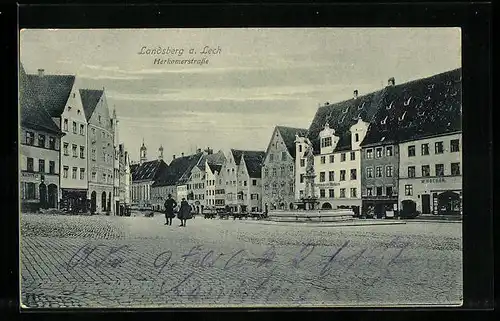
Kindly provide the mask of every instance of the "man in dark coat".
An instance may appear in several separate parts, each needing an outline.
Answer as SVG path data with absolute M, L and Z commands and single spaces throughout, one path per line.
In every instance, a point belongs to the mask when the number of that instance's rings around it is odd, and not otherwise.
M 180 227 L 184 227 L 186 226 L 186 222 L 187 220 L 192 218 L 191 209 L 191 207 L 187 201 L 183 197 L 180 207 L 178 217 L 181 221 L 181 223 Z
M 165 213 L 166 221 L 165 225 L 172 225 L 172 220 L 174 216 L 175 218 L 174 209 L 177 205 L 176 201 L 173 199 L 171 194 L 168 194 L 168 197 L 164 204 L 165 209 Z

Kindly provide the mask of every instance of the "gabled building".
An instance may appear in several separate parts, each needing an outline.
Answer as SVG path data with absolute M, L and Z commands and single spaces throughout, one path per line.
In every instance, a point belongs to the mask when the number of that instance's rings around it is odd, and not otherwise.
M 266 153 L 263 151 L 243 151 L 238 169 L 238 181 L 237 190 L 238 212 L 242 213 L 249 212 L 262 212 L 262 167 Z
M 104 89 L 100 90 L 88 89 L 80 89 L 79 91 L 84 111 L 88 126 L 87 136 L 88 186 L 88 196 L 90 199 L 90 204 L 91 212 L 99 213 L 114 214 L 114 179 L 115 167 L 114 160 L 115 156 L 114 141 L 114 125 L 110 114 Z
M 51 117 L 40 100 L 35 86 L 30 80 L 21 63 L 19 75 L 19 97 L 20 119 L 20 142 L 19 146 L 20 156 L 20 162 L 19 166 L 20 172 L 20 189 L 21 211 L 32 211 L 41 208 L 57 208 L 59 204 L 60 168 L 60 156 L 61 138 L 65 135 Z
M 318 207 L 324 209 L 351 208 L 358 214 L 361 206 L 361 180 L 360 176 L 361 160 L 361 149 L 360 145 L 365 136 L 370 122 L 380 105 L 380 101 L 383 96 L 383 90 L 358 97 L 358 91 L 354 90 L 354 98 L 334 104 L 326 103 L 319 108 L 308 131 L 307 137 L 296 137 L 296 151 L 303 154 L 298 156 L 296 165 L 300 168 L 305 167 L 305 155 L 309 142 L 314 152 L 315 188 L 315 194 L 319 201 Z M 302 188 L 304 181 L 304 174 L 302 170 L 296 170 L 296 179 L 299 183 L 299 201 L 303 198 L 304 192 Z
M 187 185 L 192 168 L 197 164 L 202 155 L 201 153 L 185 156 L 182 153 L 181 157 L 176 157 L 174 154 L 172 160 L 168 166 L 167 170 L 163 171 L 157 180 L 151 185 L 151 196 L 154 201 L 153 205 L 155 209 L 162 210 L 165 201 L 169 193 L 180 205 L 180 201 L 188 196 Z
M 462 117 L 462 69 L 456 69 L 451 71 L 388 88 L 387 95 L 384 106 L 377 115 L 373 123 L 373 140 L 383 137 L 397 141 L 399 145 L 399 206 L 400 210 L 403 201 L 412 201 L 416 203 L 416 209 L 424 214 L 455 214 L 460 215 L 462 211 L 462 171 L 461 167 L 462 157 L 461 151 L 462 141 L 461 123 Z
M 297 153 L 295 143 L 296 135 L 301 136 L 306 136 L 307 129 L 287 127 L 283 126 L 276 126 L 274 130 L 267 148 L 262 169 L 262 183 L 263 187 L 262 196 L 262 203 L 264 208 L 273 209 L 292 209 L 296 200 L 295 193 L 295 161 Z M 305 169 L 305 161 L 297 163 Z
M 219 180 L 220 174 L 224 161 L 218 164 L 209 163 L 207 159 L 205 166 L 206 170 L 206 205 L 208 209 L 214 210 L 218 207 L 226 205 L 222 202 L 217 202 L 218 199 L 223 201 L 223 197 L 216 197 L 220 194 L 217 194 L 220 186 Z
M 87 194 L 88 194 L 88 170 L 87 149 L 87 122 L 79 91 L 78 90 L 74 75 L 46 75 L 43 69 L 39 69 L 37 75 L 29 75 L 30 80 L 36 89 L 37 96 L 48 113 L 65 134 L 61 140 L 60 161 L 59 165 L 62 171 L 60 178 L 61 195 L 60 202 L 60 207 L 66 211 L 79 212 L 86 212 L 88 208 Z
M 143 143 L 140 149 L 141 158 L 139 164 L 132 164 L 130 167 L 130 172 L 132 177 L 131 194 L 131 200 L 132 204 L 141 208 L 156 209 L 157 203 L 157 197 L 154 188 L 155 184 L 159 182 L 163 176 L 167 173 L 169 166 L 164 162 L 162 152 L 157 159 L 149 161 L 146 158 L 146 153 L 147 149 L 144 143 Z
M 233 149 L 230 149 L 226 156 L 226 162 L 222 165 L 219 180 L 219 186 L 217 186 L 217 192 L 216 192 L 218 196 L 224 196 L 224 204 L 223 208 L 229 211 L 236 212 L 238 211 L 237 194 L 237 173 L 239 164 L 241 160 L 242 151 Z M 218 204 L 222 203 L 219 199 Z

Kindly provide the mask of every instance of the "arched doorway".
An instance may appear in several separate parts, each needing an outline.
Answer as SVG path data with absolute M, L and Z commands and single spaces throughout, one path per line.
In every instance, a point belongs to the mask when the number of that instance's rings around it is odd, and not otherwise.
M 57 186 L 54 184 L 50 184 L 48 187 L 48 204 L 47 204 L 49 208 L 57 208 L 58 190 Z
M 279 206 L 280 210 L 284 210 L 285 208 L 285 203 L 280 203 Z
M 330 203 L 326 202 L 324 204 L 323 202 L 321 209 L 328 210 L 332 209 L 332 205 Z
M 101 199 L 101 211 L 104 212 L 106 211 L 106 192 L 102 192 Z
M 458 193 L 451 191 L 447 191 L 438 195 L 438 215 L 459 215 L 461 207 L 460 196 Z
M 47 208 L 47 189 L 46 185 L 42 182 L 39 186 L 39 200 L 40 208 L 44 208 L 43 209 Z
M 293 203 L 290 203 L 289 205 L 289 209 L 292 210 L 294 209 L 294 207 Z
M 91 205 L 90 211 L 91 209 L 91 214 L 94 214 L 96 211 L 96 197 L 97 199 L 96 193 L 94 190 L 91 194 L 91 202 L 90 207 Z

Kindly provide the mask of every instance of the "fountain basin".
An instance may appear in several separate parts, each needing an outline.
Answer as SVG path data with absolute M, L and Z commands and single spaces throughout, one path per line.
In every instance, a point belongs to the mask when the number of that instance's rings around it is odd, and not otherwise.
M 289 210 L 273 210 L 268 213 L 268 220 L 272 221 L 281 222 L 331 222 L 348 221 L 353 220 L 354 212 L 350 209 L 339 209 L 335 210 L 295 210 L 297 211 Z

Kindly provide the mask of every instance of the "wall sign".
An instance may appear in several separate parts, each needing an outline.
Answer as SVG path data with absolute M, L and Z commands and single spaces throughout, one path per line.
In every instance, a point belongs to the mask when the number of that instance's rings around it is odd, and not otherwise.
M 433 178 L 429 179 L 423 179 L 420 181 L 424 184 L 433 183 L 439 183 L 446 182 L 445 178 Z

